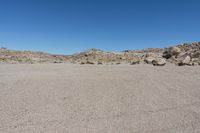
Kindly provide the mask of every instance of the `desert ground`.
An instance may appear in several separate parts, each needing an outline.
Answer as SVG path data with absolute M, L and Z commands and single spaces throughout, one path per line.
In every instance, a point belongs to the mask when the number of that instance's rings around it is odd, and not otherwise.
M 181 67 L 172 65 L 168 65 L 161 67 L 156 67 L 149 65 L 84 65 L 62 64 L 2 64 L 0 67 L 0 133 L 200 133 L 200 67 L 185 66 Z

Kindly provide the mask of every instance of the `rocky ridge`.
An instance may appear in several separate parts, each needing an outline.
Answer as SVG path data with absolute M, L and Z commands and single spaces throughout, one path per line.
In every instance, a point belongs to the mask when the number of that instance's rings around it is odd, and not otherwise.
M 196 66 L 200 65 L 200 42 L 195 42 L 197 43 L 186 43 L 179 45 L 166 48 L 150 48 L 142 50 L 125 50 L 121 52 L 107 52 L 97 49 L 90 49 L 86 51 L 67 56 L 61 55 L 54 55 L 46 53 L 41 52 L 21 51 L 17 51 L 9 50 L 5 48 L 1 48 L 0 51 L 0 63 L 63 63 L 68 62 L 76 64 L 96 64 L 100 65 L 105 64 L 129 64 L 133 65 L 138 64 L 151 64 L 155 66 L 163 66 L 170 63 L 180 66 L 188 65 L 189 66 Z

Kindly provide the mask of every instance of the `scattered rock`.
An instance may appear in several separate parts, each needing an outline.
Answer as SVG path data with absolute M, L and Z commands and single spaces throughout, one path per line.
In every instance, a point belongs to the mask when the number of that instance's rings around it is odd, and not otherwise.
M 164 66 L 166 64 L 166 60 L 163 58 L 158 58 L 154 60 L 153 59 L 152 64 L 155 66 Z

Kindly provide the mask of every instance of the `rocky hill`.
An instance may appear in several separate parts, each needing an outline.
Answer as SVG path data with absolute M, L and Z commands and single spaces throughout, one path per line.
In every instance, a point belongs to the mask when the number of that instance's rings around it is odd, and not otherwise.
M 46 53 L 41 52 L 21 51 L 17 51 L 9 50 L 5 48 L 1 48 L 0 51 L 0 63 L 62 63 L 69 62 L 77 64 L 99 64 L 97 65 L 106 64 L 133 64 L 131 65 L 138 64 L 151 64 L 157 66 L 162 66 L 169 63 L 172 63 L 176 65 L 183 66 L 183 65 L 194 66 L 200 65 L 200 42 L 195 42 L 197 43 L 187 43 L 167 48 L 150 48 L 142 50 L 125 50 L 121 52 L 115 53 L 117 52 L 107 52 L 97 49 L 90 49 L 86 51 L 74 54 L 69 56 L 59 55 L 54 55 Z
M 68 57 L 67 56 L 59 55 L 54 55 L 46 53 L 40 52 L 24 51 L 19 51 L 9 50 L 5 48 L 0 48 L 0 63 L 9 63 L 13 64 L 20 63 L 28 63 L 32 64 L 33 63 L 63 63 L 68 61 Z
M 132 65 L 141 63 L 146 64 L 152 64 L 156 66 L 162 66 L 168 63 L 173 63 L 180 66 L 184 65 L 188 65 L 190 66 L 195 65 L 200 65 L 200 42 L 196 42 L 198 43 L 187 43 L 179 45 L 161 49 L 162 48 L 152 48 L 141 50 L 125 50 L 121 52 L 117 53 L 111 52 L 106 52 L 101 50 L 95 49 L 91 49 L 84 52 L 78 53 L 70 56 L 69 58 L 70 62 L 74 63 L 83 64 L 121 64 L 125 63 L 132 64 Z

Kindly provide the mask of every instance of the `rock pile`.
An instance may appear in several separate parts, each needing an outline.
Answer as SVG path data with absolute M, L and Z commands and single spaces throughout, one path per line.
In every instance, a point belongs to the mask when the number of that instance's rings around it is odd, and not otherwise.
M 196 43 L 188 44 L 179 45 L 174 47 L 167 48 L 163 54 L 163 57 L 167 59 L 168 62 L 173 63 L 180 66 L 187 65 L 191 66 L 193 65 L 197 66 L 195 65 L 200 65 L 200 42 Z

